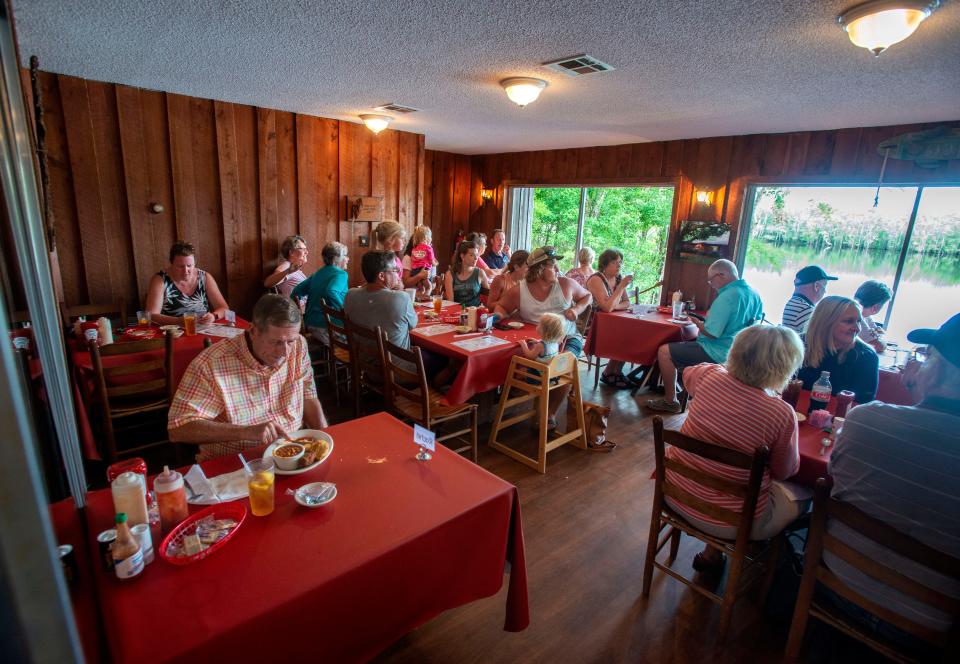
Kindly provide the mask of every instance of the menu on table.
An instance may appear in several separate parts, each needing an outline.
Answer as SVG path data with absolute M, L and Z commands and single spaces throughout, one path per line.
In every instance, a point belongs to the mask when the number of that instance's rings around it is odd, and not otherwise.
M 468 351 L 475 351 L 507 344 L 511 344 L 513 342 L 491 335 L 484 335 L 477 337 L 455 341 L 450 344 Z
M 441 323 L 440 324 L 428 325 L 417 327 L 414 331 L 418 334 L 429 337 L 447 333 L 455 330 L 455 325 Z
M 241 328 L 219 325 L 213 325 L 203 329 L 197 329 L 198 333 L 205 334 L 211 336 L 220 337 L 229 339 L 243 334 L 245 330 Z

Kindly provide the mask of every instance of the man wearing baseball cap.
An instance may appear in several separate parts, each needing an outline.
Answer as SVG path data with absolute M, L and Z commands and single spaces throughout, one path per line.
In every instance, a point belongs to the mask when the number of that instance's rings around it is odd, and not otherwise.
M 876 401 L 851 409 L 839 436 L 828 468 L 834 482 L 832 497 L 850 504 L 912 538 L 954 557 L 960 557 L 960 313 L 936 329 L 915 329 L 907 337 L 910 342 L 928 345 L 929 355 L 925 362 L 911 362 L 902 377 L 919 402 L 914 406 L 897 406 Z M 893 589 L 853 568 L 826 551 L 823 558 L 834 574 L 862 596 L 931 630 L 949 630 L 954 617 Z M 960 583 L 895 554 L 881 544 L 851 533 L 841 523 L 829 522 L 828 533 L 870 558 L 893 567 L 908 577 L 955 598 L 960 598 Z M 840 598 L 824 593 L 854 618 L 909 647 L 911 641 L 898 629 L 861 610 L 856 612 Z
M 800 334 L 805 332 L 815 306 L 825 295 L 828 281 L 838 280 L 837 277 L 827 275 L 823 269 L 815 264 L 803 268 L 796 273 L 794 283 L 795 289 L 793 295 L 788 301 L 783 311 L 782 325 L 790 328 Z

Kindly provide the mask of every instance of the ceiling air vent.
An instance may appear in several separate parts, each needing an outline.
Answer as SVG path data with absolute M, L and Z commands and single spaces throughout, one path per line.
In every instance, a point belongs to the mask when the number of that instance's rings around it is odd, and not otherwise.
M 586 54 L 582 54 L 549 62 L 543 63 L 544 66 L 555 71 L 561 72 L 569 76 L 580 76 L 595 73 L 600 73 L 614 70 L 614 67 Z
M 375 110 L 383 112 L 391 112 L 403 114 L 407 114 L 416 112 L 419 110 L 412 107 L 404 106 L 393 102 L 376 107 Z

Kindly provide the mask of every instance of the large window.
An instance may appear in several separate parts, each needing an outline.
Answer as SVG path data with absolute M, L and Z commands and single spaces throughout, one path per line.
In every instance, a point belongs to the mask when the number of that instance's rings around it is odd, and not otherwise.
M 895 290 L 893 303 L 874 318 L 888 324 L 888 340 L 903 343 L 909 330 L 919 327 L 936 327 L 960 310 L 960 187 L 882 187 L 878 193 L 876 187 L 850 186 L 757 186 L 753 188 L 750 234 L 744 266 L 744 277 L 763 297 L 768 319 L 779 323 L 785 303 L 793 291 L 792 277 L 803 265 L 818 264 L 839 280 L 829 284 L 828 293 L 852 297 L 859 285 L 869 279 L 880 280 Z
M 531 206 L 526 215 L 521 212 L 514 215 L 513 223 L 528 224 L 529 248 L 553 244 L 565 255 L 560 267 L 565 271 L 576 265 L 577 252 L 584 246 L 594 249 L 597 255 L 607 248 L 618 248 L 624 255 L 623 274 L 634 274 L 634 284 L 642 290 L 655 285 L 662 277 L 674 194 L 674 187 L 636 186 L 632 187 L 550 187 L 527 189 Z M 660 300 L 660 288 L 656 287 L 641 296 L 641 301 L 655 303 Z

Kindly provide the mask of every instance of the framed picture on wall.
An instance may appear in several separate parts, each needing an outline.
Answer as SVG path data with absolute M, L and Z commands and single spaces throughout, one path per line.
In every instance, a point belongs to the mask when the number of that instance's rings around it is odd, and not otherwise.
M 679 238 L 677 244 L 677 254 L 681 259 L 696 261 L 715 260 L 723 258 L 729 258 L 730 228 L 729 224 L 712 221 L 700 221 L 688 220 L 681 222 Z

